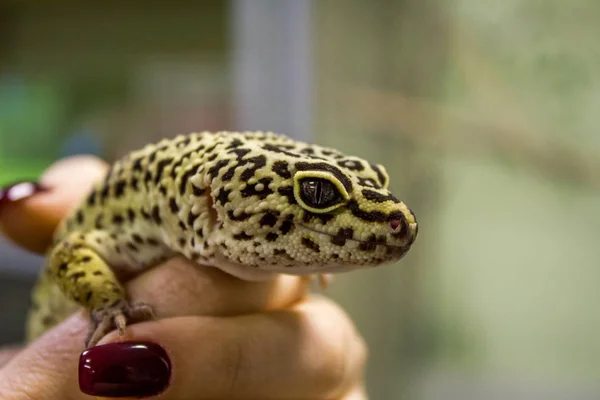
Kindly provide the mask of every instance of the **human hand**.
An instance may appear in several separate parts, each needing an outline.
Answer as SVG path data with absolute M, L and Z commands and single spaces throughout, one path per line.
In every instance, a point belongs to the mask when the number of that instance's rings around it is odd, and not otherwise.
M 26 347 L 0 350 L 0 399 L 86 399 L 77 383 L 77 373 L 84 391 L 96 396 L 151 396 L 161 392 L 161 399 L 220 398 L 283 398 L 366 400 L 363 384 L 366 349 L 362 339 L 345 313 L 329 299 L 307 294 L 307 280 L 283 275 L 271 282 L 251 283 L 238 280 L 214 268 L 203 267 L 178 258 L 162 264 L 128 282 L 126 286 L 133 301 L 145 301 L 153 306 L 159 320 L 129 325 L 125 342 L 113 331 L 80 358 L 89 322 L 87 312 L 79 311 Z M 58 162 L 48 169 L 39 182 L 48 190 L 37 192 L 18 201 L 10 201 L 10 193 L 0 194 L 0 228 L 16 245 L 41 254 L 50 243 L 51 234 L 58 223 L 86 194 L 92 183 L 101 178 L 108 166 L 94 157 L 75 157 Z

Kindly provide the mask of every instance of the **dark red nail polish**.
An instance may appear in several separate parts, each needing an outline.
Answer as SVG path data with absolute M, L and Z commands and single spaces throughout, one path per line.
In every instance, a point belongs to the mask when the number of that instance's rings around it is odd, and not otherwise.
M 29 197 L 35 194 L 46 190 L 46 188 L 42 186 L 38 183 L 33 181 L 22 181 L 13 183 L 0 188 L 0 214 L 6 206 L 15 202 L 22 199 Z
M 94 396 L 115 397 L 142 397 L 156 395 L 163 391 L 169 384 L 171 372 L 171 365 L 169 357 L 163 348 L 156 344 L 147 342 L 120 342 L 93 347 L 81 353 L 79 365 L 79 383 L 80 389 L 83 393 Z

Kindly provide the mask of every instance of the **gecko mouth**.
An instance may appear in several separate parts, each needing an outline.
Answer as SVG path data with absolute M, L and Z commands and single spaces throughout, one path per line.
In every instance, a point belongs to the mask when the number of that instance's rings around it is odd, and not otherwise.
M 406 244 L 400 245 L 394 245 L 387 243 L 383 243 L 379 241 L 371 240 L 362 240 L 354 238 L 348 238 L 344 237 L 343 240 L 358 243 L 367 247 L 367 249 L 375 250 L 377 246 L 381 246 L 387 249 L 388 254 L 399 254 L 403 255 L 409 251 L 414 241 L 414 235 L 413 239 L 409 240 Z M 338 235 L 333 234 L 326 232 L 320 231 L 305 225 L 299 222 L 293 222 L 293 226 L 299 227 L 310 232 L 327 236 L 332 239 L 338 237 Z M 230 210 L 229 214 L 229 218 L 235 219 L 232 212 Z M 248 215 L 255 215 L 260 213 L 254 213 Z M 278 221 L 282 221 L 279 218 Z
M 392 245 L 387 243 L 383 243 L 375 241 L 361 240 L 353 238 L 344 238 L 344 240 L 359 243 L 373 248 L 374 250 L 378 246 L 382 246 L 392 251 L 397 252 L 403 251 L 405 252 L 409 250 L 411 244 L 403 245 Z M 331 238 L 337 237 L 335 235 L 314 229 L 300 223 L 295 224 L 304 229 L 314 233 L 321 234 L 325 235 Z

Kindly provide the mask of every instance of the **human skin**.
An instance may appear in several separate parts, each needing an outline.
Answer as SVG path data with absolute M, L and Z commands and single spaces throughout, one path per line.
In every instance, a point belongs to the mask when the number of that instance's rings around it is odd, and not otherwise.
M 110 359 L 98 353 L 111 349 L 117 352 L 124 346 L 147 343 L 158 345 L 170 366 L 155 378 L 162 382 L 160 398 L 164 400 L 198 398 L 288 398 L 362 400 L 367 398 L 363 386 L 364 369 L 367 353 L 364 341 L 344 311 L 329 299 L 308 293 L 306 279 L 283 275 L 271 282 L 252 283 L 236 279 L 214 268 L 199 266 L 181 258 L 176 258 L 157 266 L 128 282 L 126 286 L 133 301 L 145 301 L 152 305 L 159 319 L 130 325 L 123 339 L 115 331 L 106 336 L 86 358 L 96 358 L 95 364 L 110 368 Z M 6 348 L 0 351 L 0 396 L 3 400 L 24 399 L 90 399 L 78 385 L 78 370 L 89 322 L 86 312 L 82 309 L 32 343 L 24 346 Z M 83 198 L 95 180 L 100 179 L 107 168 L 106 164 L 94 157 L 74 157 L 54 163 L 41 177 L 39 186 L 44 188 L 16 201 L 7 196 L 7 189 L 0 196 L 0 228 L 5 236 L 22 248 L 41 254 L 50 243 L 52 231 L 69 210 Z M 137 386 L 133 383 L 126 388 L 133 398 Z

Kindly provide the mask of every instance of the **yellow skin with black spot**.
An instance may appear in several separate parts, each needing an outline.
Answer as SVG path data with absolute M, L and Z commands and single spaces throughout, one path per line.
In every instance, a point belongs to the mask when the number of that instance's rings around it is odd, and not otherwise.
M 417 222 L 411 210 L 387 190 L 389 178 L 384 167 L 333 149 L 304 143 L 270 132 L 204 132 L 178 136 L 149 145 L 115 162 L 102 182 L 97 183 L 89 195 L 58 227 L 53 245 L 34 291 L 28 323 L 28 339 L 33 340 L 83 306 L 89 310 L 92 323 L 85 347 L 93 346 L 116 325 L 123 335 L 127 323 L 153 318 L 151 305 L 129 304 L 122 282 L 173 256 L 182 255 L 203 265 L 216 267 L 239 278 L 253 281 L 268 279 L 279 273 L 299 275 L 320 275 L 376 266 L 397 261 L 409 250 L 417 235 Z

